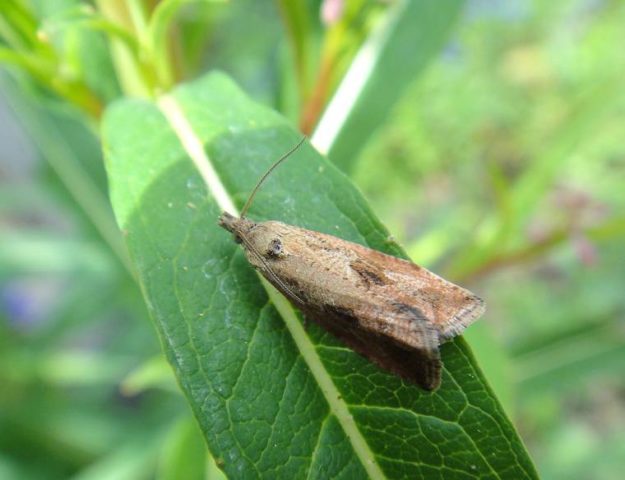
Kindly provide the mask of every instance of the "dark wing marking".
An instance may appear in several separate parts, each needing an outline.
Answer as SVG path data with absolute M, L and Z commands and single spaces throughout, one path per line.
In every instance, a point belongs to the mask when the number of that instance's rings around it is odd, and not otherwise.
M 372 285 L 383 286 L 388 284 L 388 280 L 383 271 L 374 265 L 359 258 L 351 262 L 350 266 L 360 277 L 367 286 Z
M 427 390 L 434 390 L 440 385 L 441 365 L 437 330 L 420 315 L 415 312 L 400 308 L 392 310 L 393 322 L 377 319 L 384 326 L 387 322 L 393 330 L 398 322 L 409 332 L 403 342 L 397 338 L 397 332 L 384 332 L 385 328 L 375 329 L 363 328 L 363 322 L 352 309 L 330 305 L 325 305 L 321 311 L 305 310 L 307 316 L 318 323 L 341 340 L 348 346 L 374 363 L 406 380 L 416 384 Z
M 429 321 L 422 311 L 416 307 L 400 302 L 395 302 L 390 304 L 396 309 L 398 313 L 407 315 L 408 317 L 412 319 L 419 324 L 423 323 L 425 324 L 429 323 Z

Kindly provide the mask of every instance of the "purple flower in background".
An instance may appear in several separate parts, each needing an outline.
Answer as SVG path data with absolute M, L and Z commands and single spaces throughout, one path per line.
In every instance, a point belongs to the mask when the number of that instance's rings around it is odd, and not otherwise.
M 24 330 L 35 327 L 39 324 L 46 318 L 46 314 L 52 307 L 57 296 L 57 291 L 58 287 L 57 282 L 43 281 L 40 280 L 36 281 L 18 280 L 5 283 L 0 286 L 0 307 L 8 319 L 10 325 L 17 329 Z

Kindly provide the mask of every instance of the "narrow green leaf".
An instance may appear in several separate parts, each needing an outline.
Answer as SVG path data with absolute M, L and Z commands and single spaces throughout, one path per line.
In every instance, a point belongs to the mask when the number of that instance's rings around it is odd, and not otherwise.
M 159 354 L 147 360 L 124 378 L 120 385 L 120 391 L 125 395 L 130 396 L 137 395 L 151 388 L 160 388 L 168 390 L 172 390 L 176 389 L 176 384 L 170 368 L 163 356 Z
M 191 416 L 187 415 L 177 422 L 168 434 L 160 460 L 156 480 L 175 480 L 179 479 L 192 480 L 205 480 L 209 461 L 206 449 L 201 432 Z M 222 472 L 218 471 L 221 479 L 226 480 Z
M 36 36 L 37 21 L 32 11 L 21 2 L 3 2 L 2 15 L 0 15 L 0 38 L 12 48 L 22 52 L 37 48 L 39 42 Z
M 61 116 L 50 115 L 37 104 L 24 98 L 19 92 L 15 83 L 0 77 L 3 89 L 12 94 L 5 96 L 7 102 L 27 127 L 34 143 L 77 205 L 131 275 L 134 273 L 130 264 L 125 246 L 115 225 L 108 199 L 98 183 L 97 173 L 88 168 L 89 156 L 98 150 L 82 151 L 79 146 L 97 145 L 96 141 L 90 137 L 82 125 L 75 123 L 67 124 L 67 119 Z M 79 142 L 71 135 L 79 135 Z M 98 162 L 98 168 L 102 168 Z
M 107 276 L 113 273 L 115 265 L 102 249 L 92 243 L 70 239 L 65 235 L 54 234 L 44 231 L 35 230 L 0 234 L 0 242 L 2 246 L 0 253 L 0 279 L 4 279 L 27 274 L 40 275 L 44 273 L 48 275 L 52 273 L 59 274 L 79 273 L 85 277 L 92 275 Z
M 137 438 L 132 438 L 128 441 L 118 446 L 110 453 L 92 463 L 86 468 L 71 478 L 75 480 L 133 480 L 139 478 L 153 478 L 154 465 L 164 440 L 164 434 L 160 432 L 150 434 L 146 434 Z
M 139 54 L 139 45 L 136 38 L 127 30 L 118 24 L 104 17 L 97 11 L 83 5 L 78 5 L 62 11 L 45 19 L 40 31 L 46 35 L 51 37 L 67 29 L 82 28 L 100 31 L 122 42 L 135 54 Z
M 222 2 L 225 0 L 163 0 L 157 4 L 152 15 L 149 20 L 147 32 L 148 50 L 153 57 L 159 78 L 161 86 L 170 87 L 173 81 L 173 74 L 169 63 L 170 55 L 167 49 L 168 43 L 168 31 L 175 19 L 181 8 L 188 4 L 199 3 L 204 3 L 208 4 Z
M 315 134 L 323 136 L 328 156 L 345 171 L 350 171 L 360 149 L 383 122 L 406 89 L 422 71 L 432 57 L 439 52 L 464 4 L 464 0 L 423 0 L 400 2 L 391 13 L 392 17 L 383 31 L 369 42 L 356 60 L 360 66 L 355 74 L 346 76 L 344 84 L 339 87 Z M 337 124 L 337 117 L 346 116 L 336 132 L 321 132 L 330 124 Z M 352 105 L 342 105 L 352 101 L 340 97 L 350 97 L 356 94 Z
M 231 237 L 216 225 L 221 209 L 240 207 L 258 178 L 277 157 L 295 144 L 300 137 L 281 116 L 249 100 L 225 75 L 215 73 L 180 88 L 157 104 L 129 99 L 113 105 L 104 117 L 104 142 L 113 206 L 136 266 L 150 312 L 176 376 L 198 420 L 216 462 L 230 477 L 313 478 L 535 478 L 535 471 L 517 435 L 483 377 L 463 339 L 458 339 L 441 348 L 445 365 L 442 388 L 430 395 L 377 368 L 311 324 L 306 330 L 287 300 L 262 284 Z M 274 219 L 336 235 L 399 256 L 404 256 L 348 179 L 307 144 L 281 168 L 276 170 L 257 198 L 249 216 L 259 220 Z
M 277 3 L 280 9 L 292 52 L 293 57 L 294 69 L 297 79 L 300 97 L 305 97 L 308 93 L 311 81 L 315 78 L 310 65 L 311 47 L 310 42 L 313 26 L 311 20 L 310 10 L 305 1 L 299 0 L 278 0 Z
M 35 78 L 40 79 L 45 73 L 46 64 L 45 66 L 36 55 L 29 53 L 24 53 L 0 46 L 0 64 L 4 64 L 10 66 L 14 66 L 22 68 Z

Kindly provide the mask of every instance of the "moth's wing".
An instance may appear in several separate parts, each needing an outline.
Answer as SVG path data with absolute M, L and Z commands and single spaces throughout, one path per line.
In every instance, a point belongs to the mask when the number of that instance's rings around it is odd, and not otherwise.
M 440 385 L 441 363 L 438 347 L 438 331 L 421 317 L 415 315 L 415 312 L 391 306 L 387 309 L 373 308 L 364 301 L 360 306 L 356 305 L 352 307 L 325 305 L 320 309 L 313 309 L 309 307 L 303 307 L 304 313 L 341 340 L 348 346 L 381 367 L 427 390 L 434 390 Z
M 310 318 L 320 324 L 350 347 L 380 366 L 426 389 L 435 389 L 440 383 L 441 362 L 438 347 L 441 339 L 447 339 L 458 333 L 481 313 L 482 303 L 471 293 L 442 279 L 425 269 L 406 261 L 339 238 L 275 222 L 262 222 L 250 234 L 247 242 L 255 242 L 258 252 L 247 255 L 250 261 L 277 288 Z M 262 253 L 268 244 L 276 238 L 282 243 L 285 254 L 272 260 L 262 258 Z
M 305 314 L 306 318 L 316 322 L 352 349 L 379 366 L 427 390 L 434 390 L 440 385 L 441 363 L 439 349 L 439 333 L 437 328 L 415 310 L 403 304 L 381 304 L 359 297 L 349 297 L 343 304 L 301 301 L 306 297 L 306 292 L 294 278 L 281 278 L 276 282 L 276 274 L 265 277 Z
M 441 343 L 459 334 L 475 320 L 483 314 L 485 309 L 483 300 L 471 292 L 440 277 L 426 269 L 408 261 L 387 255 L 380 252 L 356 245 L 354 249 L 358 254 L 358 260 L 350 265 L 357 272 L 371 295 L 383 298 L 393 297 L 395 303 L 414 310 L 427 319 L 438 329 Z
M 463 291 L 457 292 L 451 297 L 456 302 L 452 304 L 456 307 L 456 312 L 453 316 L 441 320 L 440 324 L 441 330 L 441 341 L 446 341 L 462 333 L 464 329 L 473 323 L 477 319 L 482 316 L 485 310 L 485 303 L 481 298 L 467 290 L 458 287 Z

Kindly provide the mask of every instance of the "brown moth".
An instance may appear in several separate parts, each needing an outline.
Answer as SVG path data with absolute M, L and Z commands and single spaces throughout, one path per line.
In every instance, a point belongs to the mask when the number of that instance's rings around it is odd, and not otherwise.
M 450 282 L 411 262 L 329 235 L 275 221 L 255 222 L 244 217 L 259 187 L 271 171 L 303 143 L 303 140 L 275 163 L 260 180 L 247 201 L 239 219 L 224 211 L 218 223 L 234 235 L 235 241 L 243 246 L 248 261 L 257 270 L 311 320 L 315 321 L 354 350 L 379 366 L 427 390 L 435 390 L 441 383 L 441 364 L 439 345 L 459 334 L 484 312 L 484 301 L 469 291 Z

